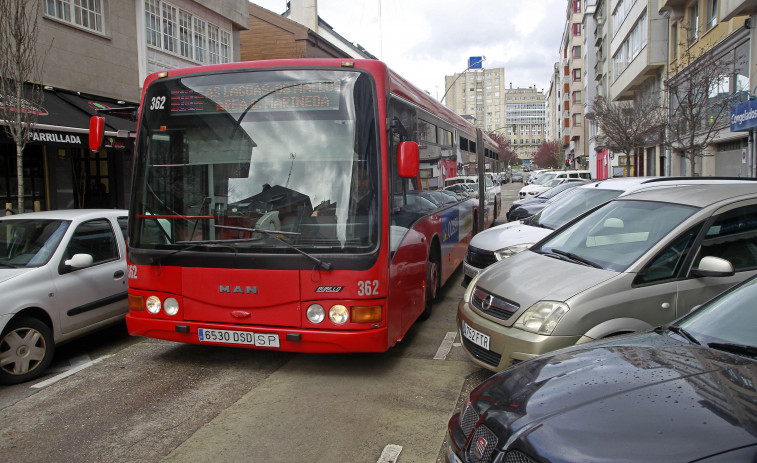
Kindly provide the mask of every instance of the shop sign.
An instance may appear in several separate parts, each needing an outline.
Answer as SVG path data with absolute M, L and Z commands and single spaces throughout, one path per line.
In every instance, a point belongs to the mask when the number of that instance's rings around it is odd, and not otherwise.
M 105 148 L 108 148 L 118 150 L 125 150 L 126 148 L 126 143 L 123 141 L 119 140 L 114 137 L 106 137 L 105 140 Z
M 732 107 L 730 114 L 730 126 L 731 132 L 753 130 L 757 125 L 757 100 L 750 100 Z
M 30 133 L 28 138 L 30 142 L 56 143 L 63 144 L 71 144 L 82 145 L 80 134 L 67 134 L 42 131 L 34 131 Z

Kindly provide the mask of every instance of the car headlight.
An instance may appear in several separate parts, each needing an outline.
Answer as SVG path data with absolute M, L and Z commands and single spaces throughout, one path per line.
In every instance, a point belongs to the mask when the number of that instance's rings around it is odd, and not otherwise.
M 514 326 L 523 330 L 544 335 L 551 335 L 559 321 L 570 308 L 564 303 L 552 301 L 539 301 L 524 312 L 516 322 Z
M 480 272 L 474 277 L 473 277 L 466 289 L 463 296 L 464 302 L 468 303 L 470 302 L 472 293 L 482 272 Z
M 521 244 L 510 246 L 503 248 L 494 252 L 494 254 L 497 260 L 502 260 L 511 257 L 516 254 L 526 250 L 535 243 L 524 243 Z

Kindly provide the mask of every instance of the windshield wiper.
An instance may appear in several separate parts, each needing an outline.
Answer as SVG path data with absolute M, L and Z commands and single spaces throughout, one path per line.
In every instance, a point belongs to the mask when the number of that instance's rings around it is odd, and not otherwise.
M 152 265 L 157 265 L 167 258 L 190 249 L 201 246 L 211 246 L 230 249 L 235 252 L 238 250 L 234 247 L 229 245 L 238 242 L 257 241 L 261 238 L 255 238 L 253 239 L 219 240 L 187 241 L 178 241 L 172 244 L 184 245 L 185 246 L 169 253 L 151 257 L 147 264 Z
M 311 260 L 320 268 L 327 270 L 331 270 L 332 264 L 321 260 L 316 257 L 280 238 L 278 235 L 291 236 L 298 236 L 302 233 L 294 232 L 288 232 L 272 230 L 230 226 L 216 225 L 212 227 L 241 231 L 266 234 L 268 236 L 273 238 Z
M 752 357 L 757 358 L 757 347 L 753 346 L 734 343 L 729 343 L 711 342 L 706 345 L 711 348 L 728 352 L 736 354 L 745 355 Z
M 572 260 L 585 265 L 600 269 L 604 268 L 602 266 L 592 261 L 573 253 L 568 252 L 557 249 L 552 248 L 551 252 L 559 255 L 564 256 Z
M 683 337 L 692 343 L 698 345 L 702 344 L 692 335 L 688 331 L 681 327 L 676 325 L 671 325 L 667 327 L 667 330 L 677 334 Z

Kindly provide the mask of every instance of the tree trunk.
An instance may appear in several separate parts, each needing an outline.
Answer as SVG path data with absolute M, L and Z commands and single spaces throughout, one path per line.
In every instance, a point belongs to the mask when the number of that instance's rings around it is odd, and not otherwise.
M 18 199 L 18 213 L 24 213 L 24 182 L 23 159 L 23 149 L 21 145 L 16 145 L 17 161 Z
M 689 159 L 690 169 L 689 176 L 695 177 L 695 174 L 696 156 L 692 153 Z

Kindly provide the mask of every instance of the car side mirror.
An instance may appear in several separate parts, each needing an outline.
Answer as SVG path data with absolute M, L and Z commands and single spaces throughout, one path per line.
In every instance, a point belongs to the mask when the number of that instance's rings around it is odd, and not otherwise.
M 76 254 L 64 262 L 64 265 L 74 269 L 82 268 L 91 266 L 93 263 L 93 259 L 92 255 L 88 254 Z
M 701 260 L 697 268 L 692 269 L 692 274 L 697 277 L 725 277 L 734 275 L 735 271 L 733 265 L 728 260 L 713 256 L 704 256 Z

